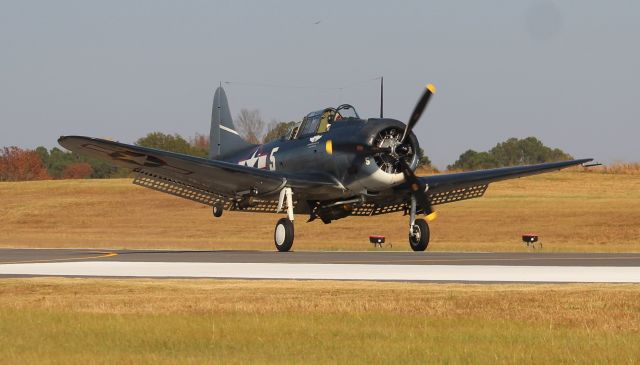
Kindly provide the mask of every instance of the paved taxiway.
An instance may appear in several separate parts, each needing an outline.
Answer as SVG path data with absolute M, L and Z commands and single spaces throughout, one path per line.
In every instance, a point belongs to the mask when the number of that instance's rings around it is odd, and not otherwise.
M 134 277 L 193 277 L 275 279 L 314 279 L 482 282 L 631 282 L 640 283 L 640 254 L 527 253 L 397 252 L 298 252 L 282 253 L 267 251 L 120 250 L 46 249 L 0 249 L 0 276 L 81 276 Z

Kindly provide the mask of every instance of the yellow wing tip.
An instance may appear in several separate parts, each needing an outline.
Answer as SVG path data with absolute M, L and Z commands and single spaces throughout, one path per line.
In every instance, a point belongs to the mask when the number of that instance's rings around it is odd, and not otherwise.
M 332 154 L 333 150 L 332 145 L 332 140 L 327 140 L 325 148 L 326 148 L 326 152 L 329 154 Z
M 426 216 L 426 220 L 430 222 L 436 219 L 437 217 L 437 212 L 433 211 L 435 212 L 433 212 Z
M 434 94 L 436 93 L 436 89 L 434 85 L 430 83 L 426 86 L 427 90 L 428 90 L 432 93 Z

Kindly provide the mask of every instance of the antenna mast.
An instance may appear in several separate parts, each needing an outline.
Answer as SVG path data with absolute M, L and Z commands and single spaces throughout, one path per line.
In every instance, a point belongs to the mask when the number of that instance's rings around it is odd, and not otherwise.
M 381 76 L 380 79 L 381 83 L 380 81 L 380 118 L 383 118 L 383 76 Z
M 221 118 L 221 111 L 220 96 L 218 99 L 217 111 L 218 115 L 218 133 L 217 144 L 217 156 L 221 156 L 221 136 L 220 127 L 222 123 Z M 220 80 L 219 86 L 220 88 L 222 87 L 222 83 Z M 212 143 L 212 141 L 209 142 Z

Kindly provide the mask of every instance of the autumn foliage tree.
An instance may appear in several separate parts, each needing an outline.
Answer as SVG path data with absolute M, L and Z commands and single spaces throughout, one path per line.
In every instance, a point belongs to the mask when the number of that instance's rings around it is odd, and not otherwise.
M 204 151 L 209 151 L 210 142 L 209 137 L 209 135 L 201 134 L 196 132 L 195 137 L 194 137 L 190 139 L 190 144 L 195 148 Z
M 19 181 L 44 180 L 50 178 L 44 165 L 38 153 L 32 150 L 26 150 L 13 146 L 11 147 L 5 147 L 0 150 L 0 181 Z
M 85 179 L 90 177 L 92 173 L 92 168 L 90 164 L 85 162 L 77 162 L 79 163 L 74 163 L 67 165 L 64 169 L 62 173 L 62 179 Z
M 65 172 L 69 166 L 80 163 L 87 163 L 91 168 L 89 177 L 94 178 L 109 178 L 126 177 L 130 174 L 126 168 L 119 168 L 106 161 L 81 155 L 55 147 L 50 150 L 40 145 L 36 150 L 48 172 L 49 176 L 54 179 L 65 179 Z M 77 169 L 75 166 L 72 171 Z

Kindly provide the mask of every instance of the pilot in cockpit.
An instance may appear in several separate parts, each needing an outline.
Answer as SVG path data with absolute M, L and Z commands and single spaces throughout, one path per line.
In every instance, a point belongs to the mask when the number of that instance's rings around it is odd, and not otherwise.
M 358 119 L 359 117 L 352 105 L 346 104 L 342 104 L 336 109 L 330 108 L 325 110 L 322 116 L 320 124 L 318 129 L 318 133 L 322 133 L 330 130 L 332 123 L 339 121 L 343 119 L 349 119 L 353 118 Z
M 332 122 L 336 120 L 335 117 L 336 115 L 335 110 L 331 109 L 326 109 L 323 113 L 321 117 L 317 132 L 318 133 L 323 133 L 329 131 Z
M 327 108 L 323 110 L 309 113 L 300 123 L 291 129 L 289 134 L 289 139 L 294 139 L 318 133 L 324 133 L 330 130 L 332 123 L 346 119 L 358 119 L 359 117 L 352 106 L 347 104 L 343 104 L 336 109 L 332 108 Z

